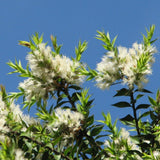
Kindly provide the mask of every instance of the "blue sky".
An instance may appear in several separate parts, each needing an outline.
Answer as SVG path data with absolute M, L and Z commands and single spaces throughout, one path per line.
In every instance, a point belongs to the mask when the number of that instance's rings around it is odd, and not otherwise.
M 52 34 L 56 36 L 59 44 L 63 44 L 62 53 L 69 57 L 74 56 L 74 50 L 79 40 L 88 42 L 88 48 L 81 59 L 88 64 L 92 69 L 96 68 L 96 64 L 101 61 L 101 58 L 105 52 L 101 45 L 102 43 L 95 39 L 97 29 L 98 30 L 109 31 L 112 38 L 118 34 L 116 45 L 131 47 L 135 41 L 142 42 L 142 38 L 141 33 L 145 33 L 145 27 L 149 27 L 151 24 L 155 24 L 156 28 L 154 38 L 160 38 L 160 13 L 159 9 L 160 5 L 160 1 L 158 0 L 151 1 L 147 0 L 136 0 L 132 1 L 124 0 L 102 0 L 98 1 L 84 0 L 79 1 L 73 0 L 66 1 L 64 0 L 29 0 L 25 1 L 21 0 L 16 0 L 12 1 L 6 0 L 8 1 L 1 1 L 0 8 L 0 45 L 1 43 L 0 52 L 0 83 L 6 86 L 7 91 L 17 91 L 17 87 L 22 78 L 18 78 L 16 74 L 11 75 L 7 75 L 7 73 L 13 70 L 5 63 L 11 60 L 20 59 L 25 67 L 26 63 L 25 56 L 27 55 L 28 49 L 18 45 L 18 40 L 29 40 L 29 37 L 36 32 L 44 35 L 44 41 L 48 41 L 50 44 L 50 35 Z M 95 114 L 96 119 L 102 119 L 102 111 L 111 113 L 113 119 L 120 118 L 132 111 L 128 110 L 121 110 L 111 106 L 112 103 L 118 102 L 118 99 L 112 97 L 117 89 L 117 87 L 113 87 L 109 90 L 102 91 L 94 86 L 94 83 L 86 83 L 84 87 L 90 87 L 90 92 L 95 99 L 94 104 L 95 105 L 91 112 Z M 155 92 L 159 87 L 160 74 L 159 63 L 160 58 L 159 53 L 156 56 L 156 61 L 153 67 L 153 73 L 150 77 L 150 82 L 145 87 Z M 160 50 L 160 39 L 155 44 L 158 50 Z

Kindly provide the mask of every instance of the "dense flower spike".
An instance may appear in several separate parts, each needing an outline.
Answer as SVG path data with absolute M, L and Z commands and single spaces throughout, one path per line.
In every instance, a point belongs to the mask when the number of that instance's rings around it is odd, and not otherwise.
M 15 152 L 15 160 L 29 160 L 25 158 L 24 157 L 24 152 L 22 150 L 18 149 L 16 149 Z
M 74 84 L 79 85 L 83 82 L 84 78 L 84 76 L 80 74 L 79 70 L 77 69 L 81 66 L 80 62 L 71 60 L 65 56 L 57 55 L 53 56 L 51 52 L 52 52 L 50 47 L 48 46 L 46 47 L 45 43 L 40 43 L 42 44 L 39 44 L 37 49 L 32 52 L 34 53 L 28 54 L 27 58 L 29 65 L 29 66 L 34 77 L 33 78 L 29 78 L 22 83 L 19 84 L 19 87 L 25 90 L 26 94 L 26 98 L 29 102 L 33 95 L 37 98 L 41 98 L 46 99 L 44 98 L 48 97 L 48 93 L 51 92 L 56 91 L 59 86 L 58 82 L 60 81 L 69 84 Z
M 12 102 L 8 108 L 7 106 L 3 100 L 2 101 L 2 96 L 0 96 L 0 115 L 1 119 L 0 128 L 0 141 L 4 141 L 5 140 L 4 135 L 8 132 L 10 131 L 9 126 L 8 128 L 6 124 L 7 120 L 7 117 L 12 114 L 12 118 L 14 122 L 18 122 L 18 123 L 22 124 L 22 123 L 22 119 L 24 123 L 25 121 L 25 124 L 29 126 L 29 125 L 36 124 L 39 122 L 33 118 L 29 118 L 31 117 L 28 115 L 22 114 L 24 113 L 20 110 L 19 105 L 16 105 Z M 24 127 L 21 129 L 24 131 L 27 129 Z
M 0 141 L 4 141 L 5 139 L 5 135 L 3 134 L 9 132 L 9 128 L 4 124 L 6 124 L 6 120 L 8 113 L 8 111 L 5 104 L 2 100 L 2 98 L 0 95 L 0 118 L 1 116 L 0 122 L 1 120 L 0 127 Z
M 156 49 L 152 46 L 150 45 L 146 47 L 142 44 L 140 44 L 134 43 L 132 47 L 132 48 L 127 49 L 127 48 L 121 46 L 117 48 L 118 52 L 118 54 L 112 51 L 110 51 L 103 57 L 101 62 L 97 64 L 97 68 L 98 74 L 96 78 L 98 88 L 104 89 L 109 87 L 117 80 L 122 80 L 124 84 L 125 83 L 131 88 L 135 85 L 137 85 L 141 89 L 144 82 L 145 84 L 148 80 L 146 76 L 152 73 L 151 65 L 154 61 L 153 54 L 156 53 Z
M 112 154 L 109 152 L 108 151 L 109 156 L 110 157 L 105 159 L 105 160 L 116 159 L 117 156 L 119 156 L 119 160 L 123 160 L 127 158 L 128 160 L 129 156 L 130 155 L 127 155 L 129 150 L 140 151 L 138 146 L 133 142 L 132 141 L 130 137 L 129 132 L 124 128 L 122 128 L 119 135 L 115 138 L 112 137 L 112 141 L 106 140 L 104 143 L 104 144 L 107 148 L 106 149 L 107 151 L 110 150 L 114 149 L 114 154 Z M 142 158 L 137 154 L 132 154 L 130 158 L 135 158 L 137 160 L 142 160 Z
M 57 118 L 56 122 L 54 123 L 53 130 L 55 129 L 56 130 L 62 125 L 64 125 L 68 127 L 66 128 L 71 128 L 73 132 L 77 130 L 79 130 L 77 129 L 81 126 L 81 122 L 84 118 L 84 117 L 81 113 L 73 111 L 72 111 L 69 109 L 64 110 L 60 108 L 59 108 L 55 110 L 55 114 Z
M 51 131 L 56 131 L 60 132 L 63 136 L 63 145 L 65 146 L 68 142 L 68 140 L 73 139 L 74 139 L 75 136 L 81 127 L 82 125 L 82 121 L 84 120 L 84 116 L 80 113 L 78 112 L 72 111 L 69 109 L 64 110 L 64 109 L 59 108 L 55 110 L 55 117 L 56 117 L 54 121 L 52 123 L 48 124 L 47 128 Z

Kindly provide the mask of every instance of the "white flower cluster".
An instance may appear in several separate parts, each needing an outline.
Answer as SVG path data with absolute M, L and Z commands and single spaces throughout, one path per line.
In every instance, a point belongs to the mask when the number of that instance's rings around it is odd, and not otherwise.
M 110 51 L 103 57 L 101 62 L 97 64 L 97 66 L 98 76 L 96 77 L 97 85 L 99 88 L 103 89 L 108 88 L 117 80 L 118 80 L 122 79 L 123 83 L 127 84 L 131 89 L 134 85 L 134 84 L 141 88 L 144 82 L 145 84 L 148 80 L 146 76 L 152 73 L 151 65 L 154 61 L 153 54 L 157 52 L 155 48 L 151 45 L 147 47 L 141 44 L 134 43 L 132 47 L 128 49 L 124 47 L 121 47 L 121 46 L 117 48 L 118 55 L 114 52 Z
M 153 151 L 153 154 L 154 158 L 158 160 L 159 158 L 160 160 L 160 151 Z
M 13 115 L 13 119 L 16 123 L 17 122 L 21 123 L 21 121 L 24 121 L 27 126 L 35 124 L 38 124 L 39 122 L 39 121 L 32 117 L 31 117 L 27 114 L 23 114 L 22 110 L 20 109 L 19 105 L 15 105 L 14 103 L 11 103 L 9 110 L 9 113 L 10 111 Z M 23 131 L 27 130 L 25 129 L 27 128 L 23 128 Z
M 69 142 L 67 141 L 71 139 L 73 140 L 76 134 L 79 130 L 81 128 L 82 122 L 84 118 L 84 117 L 81 113 L 73 111 L 72 111 L 69 109 L 64 110 L 64 109 L 59 108 L 55 110 L 55 115 L 56 117 L 54 121 L 52 122 L 54 123 L 48 124 L 47 128 L 51 131 L 57 131 L 61 133 L 63 137 L 63 144 L 64 146 Z
M 26 160 L 28 159 L 24 158 L 24 152 L 20 149 L 16 149 L 15 152 L 15 160 Z
M 5 125 L 6 123 L 6 118 L 8 114 L 8 111 L 4 102 L 2 99 L 1 95 L 0 97 L 0 115 L 1 119 L 0 122 L 1 120 L 0 125 L 0 141 L 4 141 L 5 139 L 5 135 L 2 133 L 6 133 L 9 132 L 9 128 Z
M 106 147 L 113 148 L 114 145 L 115 154 L 117 152 L 118 152 L 119 158 L 120 160 L 124 160 L 126 157 L 129 149 L 130 150 L 135 150 L 140 151 L 138 147 L 135 143 L 133 143 L 131 139 L 128 130 L 127 132 L 125 128 L 122 128 L 120 132 L 120 133 L 119 137 L 113 140 L 112 142 L 107 140 L 104 143 L 104 144 Z M 142 160 L 142 159 L 139 155 L 135 154 L 135 155 L 133 154 L 132 156 L 138 160 Z M 114 158 L 118 155 L 111 154 L 110 152 L 109 152 L 106 153 L 111 157 Z M 111 158 L 107 158 L 104 160 L 108 160 Z
M 27 125 L 35 124 L 39 123 L 33 118 L 29 118 L 31 117 L 28 115 L 23 114 L 19 107 L 19 105 L 16 105 L 12 102 L 10 106 L 9 105 L 9 109 L 6 105 L 2 99 L 2 96 L 0 96 L 0 115 L 1 119 L 0 128 L 0 141 L 4 141 L 5 140 L 4 136 L 5 137 L 3 133 L 5 133 L 9 132 L 9 128 L 6 125 L 7 118 L 8 114 L 13 114 L 13 121 L 15 122 L 19 122 L 19 123 L 23 122 L 20 120 L 23 120 L 26 124 Z M 23 131 L 27 130 L 25 129 L 27 128 L 22 128 Z
M 52 48 L 48 46 L 46 47 L 45 43 L 42 43 L 38 45 L 38 49 L 33 51 L 33 53 L 29 54 L 28 54 L 27 58 L 29 65 L 29 66 L 34 77 L 35 78 L 29 78 L 22 83 L 19 84 L 19 88 L 20 87 L 24 89 L 26 93 L 26 98 L 28 102 L 34 94 L 36 98 L 45 98 L 48 94 L 48 92 L 51 92 L 56 90 L 57 84 L 55 83 L 58 78 L 62 78 L 65 82 L 78 85 L 83 82 L 84 78 L 84 76 L 80 75 L 78 69 L 81 65 L 80 62 L 71 60 L 65 56 L 57 55 L 53 56 L 51 49 Z

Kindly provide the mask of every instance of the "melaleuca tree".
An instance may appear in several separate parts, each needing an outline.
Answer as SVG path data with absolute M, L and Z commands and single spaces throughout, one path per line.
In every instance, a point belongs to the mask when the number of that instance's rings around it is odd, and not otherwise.
M 123 160 L 121 159 L 131 160 L 152 159 L 159 160 L 160 139 L 159 135 L 160 131 L 159 123 L 160 117 L 159 111 L 160 101 L 160 92 L 157 90 L 156 99 L 148 96 L 148 103 L 141 103 L 141 98 L 152 92 L 144 88 L 144 84 L 148 82 L 148 77 L 152 72 L 152 65 L 154 61 L 154 55 L 157 51 L 152 38 L 155 27 L 153 24 L 147 31 L 147 36 L 143 35 L 143 43 L 133 43 L 132 48 L 120 47 L 115 46 L 116 36 L 112 41 L 108 33 L 98 31 L 97 39 L 102 40 L 104 49 L 108 51 L 103 57 L 101 62 L 97 64 L 97 69 L 92 69 L 80 60 L 83 53 L 87 47 L 87 42 L 79 42 L 75 50 L 75 58 L 71 58 L 64 56 L 61 52 L 61 45 L 58 45 L 56 37 L 51 36 L 52 48 L 47 43 L 43 42 L 43 36 L 39 36 L 37 33 L 31 37 L 30 41 L 20 41 L 19 44 L 23 46 L 28 47 L 29 51 L 26 56 L 27 65 L 24 69 L 20 61 L 10 62 L 6 63 L 14 70 L 9 74 L 18 73 L 20 77 L 26 78 L 18 86 L 19 92 L 6 93 L 5 87 L 1 86 L 0 102 L 1 106 L 0 111 L 1 118 L 0 129 L 0 159 L 17 160 L 41 160 L 48 160 L 52 159 L 59 160 L 89 159 L 98 160 Z M 125 115 L 120 120 L 123 124 L 132 128 L 133 134 L 126 130 L 128 127 L 119 129 L 116 125 L 117 119 L 113 124 L 111 118 L 110 113 L 103 113 L 104 118 L 97 123 L 94 118 L 90 113 L 90 109 L 94 106 L 94 102 L 89 93 L 89 89 L 85 89 L 82 84 L 86 81 L 94 81 L 99 89 L 105 89 L 115 85 L 120 85 L 123 87 L 115 93 L 114 97 L 121 97 L 122 101 L 114 103 L 113 106 L 120 108 L 131 108 L 132 113 Z M 28 112 L 34 106 L 36 110 L 36 117 L 23 113 L 19 106 L 15 101 L 23 96 L 22 108 L 28 108 Z M 147 110 L 140 115 L 139 111 L 143 109 Z

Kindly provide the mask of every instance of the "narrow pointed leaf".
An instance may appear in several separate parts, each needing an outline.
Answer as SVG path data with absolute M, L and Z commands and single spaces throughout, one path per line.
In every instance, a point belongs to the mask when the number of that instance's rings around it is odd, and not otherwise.
M 138 94 L 136 98 L 136 100 L 137 100 L 144 96 L 144 94 Z
M 74 85 L 72 85 L 67 88 L 71 88 L 77 90 L 81 90 L 82 88 L 78 86 Z
M 120 119 L 122 121 L 126 121 L 131 122 L 135 119 L 129 114 L 128 115 Z
M 146 111 L 148 112 L 144 112 L 138 119 L 139 120 L 144 117 L 148 116 L 150 113 L 150 111 Z
M 149 96 L 150 97 L 148 97 L 151 105 L 156 106 L 157 104 L 157 103 L 154 99 Z
M 129 96 L 130 94 L 130 90 L 126 89 L 127 88 L 123 88 L 117 91 L 117 92 L 114 96 L 114 97 L 119 96 Z
M 95 136 L 99 134 L 102 130 L 104 126 L 105 125 L 97 125 L 96 127 L 92 129 L 90 134 L 91 136 Z
M 131 107 L 131 106 L 128 102 L 122 101 L 114 104 L 111 105 L 119 108 L 122 108 Z
M 140 92 L 148 93 L 152 93 L 152 92 L 146 89 L 142 89 L 138 90 L 139 89 L 135 90 L 135 92 L 139 91 Z
M 137 106 L 136 110 L 141 109 L 146 109 L 151 105 L 147 104 L 141 104 Z
M 158 118 L 157 117 L 152 110 L 151 112 L 150 110 L 150 116 L 153 121 L 154 121 Z

